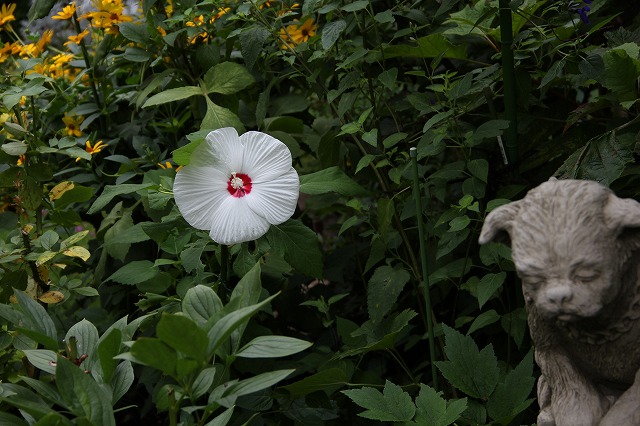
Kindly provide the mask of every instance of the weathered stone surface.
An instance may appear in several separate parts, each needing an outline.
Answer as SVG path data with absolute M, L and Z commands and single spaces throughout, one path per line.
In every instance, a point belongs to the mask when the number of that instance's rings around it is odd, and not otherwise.
M 513 260 L 522 283 L 531 335 L 534 343 L 536 361 L 542 370 L 538 385 L 539 425 L 574 426 L 600 425 L 631 426 L 640 424 L 640 205 L 633 199 L 620 199 L 612 191 L 596 182 L 552 179 L 531 190 L 524 199 L 499 207 L 487 216 L 480 237 L 481 245 L 490 241 L 502 241 L 511 245 Z

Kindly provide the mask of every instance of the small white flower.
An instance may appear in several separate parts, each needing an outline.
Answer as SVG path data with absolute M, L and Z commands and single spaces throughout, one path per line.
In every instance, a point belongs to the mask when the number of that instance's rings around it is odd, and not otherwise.
M 256 239 L 265 234 L 271 224 L 280 224 L 289 219 L 294 212 L 299 194 L 299 177 L 292 165 L 291 153 L 285 144 L 271 136 L 260 132 L 251 131 L 239 136 L 235 128 L 222 128 L 209 133 L 204 141 L 192 153 L 190 163 L 178 171 L 174 183 L 173 192 L 178 209 L 189 224 L 198 229 L 210 231 L 211 238 L 218 243 L 228 245 Z

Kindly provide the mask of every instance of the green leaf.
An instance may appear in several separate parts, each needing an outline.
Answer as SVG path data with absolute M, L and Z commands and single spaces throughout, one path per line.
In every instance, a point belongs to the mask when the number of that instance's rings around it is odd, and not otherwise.
M 281 336 L 260 336 L 253 339 L 240 349 L 234 356 L 245 358 L 271 358 L 288 356 L 302 351 L 310 347 L 313 343 L 291 337 Z
M 113 328 L 105 333 L 100 339 L 98 343 L 97 352 L 100 365 L 102 372 L 102 378 L 104 382 L 109 382 L 112 378 L 118 364 L 118 362 L 114 357 L 119 354 L 122 341 L 122 333 L 118 328 Z
M 508 424 L 512 418 L 528 407 L 535 399 L 528 399 L 533 389 L 535 381 L 533 374 L 533 351 L 530 351 L 515 369 L 511 370 L 506 376 L 498 385 L 486 404 L 487 410 L 491 418 L 495 420 L 500 420 L 502 424 Z
M 146 189 L 154 185 L 153 183 L 145 183 L 143 184 L 131 184 L 109 185 L 106 186 L 101 194 L 91 206 L 87 213 L 92 214 L 102 209 L 115 197 L 119 195 L 128 194 Z
M 187 317 L 180 315 L 173 315 L 164 313 L 157 326 L 157 336 L 168 345 L 178 351 L 198 361 L 205 361 L 208 341 L 207 334 L 197 324 Z
M 474 145 L 479 143 L 486 139 L 491 138 L 495 138 L 502 135 L 505 129 L 509 128 L 509 120 L 501 120 L 497 119 L 495 120 L 490 120 L 482 124 L 474 131 L 472 136 Z
M 228 95 L 236 93 L 253 84 L 255 81 L 254 77 L 250 74 L 244 66 L 233 62 L 226 61 L 218 64 L 213 67 L 205 74 L 204 79 L 208 92 L 213 93 L 218 93 Z
M 25 142 L 19 141 L 21 142 L 11 142 L 5 143 L 0 146 L 0 149 L 9 155 L 15 156 L 19 156 L 26 153 L 28 146 Z
M 483 159 L 476 159 L 470 161 L 467 165 L 468 170 L 472 175 L 480 180 L 485 183 L 489 182 L 488 181 L 489 164 L 487 160 Z
M 414 44 L 410 45 L 393 45 L 383 48 L 384 57 L 387 59 L 400 56 L 404 58 L 412 57 L 419 58 L 434 58 L 439 57 L 446 58 L 467 59 L 466 48 L 466 44 L 461 44 L 455 45 L 442 34 L 437 33 L 416 39 Z
M 81 185 L 75 184 L 73 188 L 65 192 L 59 199 L 55 200 L 55 208 L 60 210 L 67 207 L 73 203 L 79 203 L 84 202 L 90 200 L 93 196 L 94 192 L 94 188 L 86 187 Z
M 230 110 L 213 103 L 207 96 L 206 100 L 207 110 L 200 127 L 202 129 L 214 130 L 225 127 L 235 127 L 241 134 L 244 130 L 244 126 L 238 116 Z
M 486 399 L 493 391 L 499 379 L 499 370 L 491 343 L 480 352 L 473 338 L 464 335 L 444 324 L 443 329 L 445 336 L 445 351 L 448 361 L 437 361 L 436 365 L 446 379 L 455 387 L 472 397 Z
M 123 396 L 127 393 L 135 379 L 133 368 L 130 361 L 125 361 L 118 364 L 112 377 L 110 383 L 113 395 L 112 402 L 114 404 Z
M 152 279 L 157 276 L 159 272 L 152 262 L 148 260 L 143 260 L 139 261 L 133 261 L 126 264 L 119 269 L 104 281 L 114 281 L 121 284 L 132 285 L 141 283 Z
M 409 273 L 403 269 L 396 269 L 385 265 L 376 269 L 369 281 L 367 293 L 367 303 L 369 316 L 374 324 L 382 321 L 384 317 L 391 309 L 395 303 L 399 295 L 410 278 Z
M 637 93 L 635 82 L 639 75 L 640 63 L 637 59 L 637 45 L 633 43 L 636 51 L 635 58 L 630 56 L 628 51 L 623 48 L 624 44 L 615 49 L 607 50 L 603 57 L 605 69 L 604 81 L 602 83 L 605 87 L 622 96 L 624 101 L 635 97 Z
M 247 30 L 242 32 L 239 37 L 240 41 L 242 56 L 249 71 L 252 69 L 259 55 L 262 51 L 262 48 L 265 42 L 269 37 L 270 34 L 268 30 L 262 27 L 252 27 Z
M 235 406 L 236 405 L 233 405 L 217 416 L 212 420 L 205 425 L 206 426 L 226 426 L 231 419 Z
M 67 345 L 72 343 L 72 338 L 75 338 L 78 359 L 83 355 L 87 355 L 87 359 L 80 365 L 87 370 L 91 370 L 94 362 L 93 354 L 96 349 L 99 338 L 97 328 L 90 322 L 84 319 L 73 325 L 68 331 L 65 336 L 65 342 Z
M 32 2 L 32 3 L 30 8 L 28 12 L 28 16 L 29 22 L 42 18 L 48 15 L 50 11 L 55 4 L 56 0 L 36 0 Z
M 198 375 L 194 381 L 192 385 L 192 395 L 194 398 L 198 398 L 208 392 L 212 385 L 214 381 L 216 375 L 217 367 L 209 367 L 202 370 Z
M 45 335 L 54 341 L 58 341 L 57 332 L 53 321 L 43 306 L 34 300 L 25 293 L 15 289 L 14 292 L 20 307 L 25 316 L 26 321 L 25 326 Z
M 501 319 L 501 316 L 493 309 L 482 313 L 477 317 L 473 321 L 467 333 L 468 336 L 473 333 L 473 332 L 498 321 Z
M 251 317 L 263 307 L 269 303 L 279 294 L 279 292 L 259 303 L 243 308 L 237 310 L 226 315 L 219 319 L 214 319 L 214 322 L 208 333 L 209 342 L 208 347 L 207 354 L 211 354 L 226 341 L 234 330 L 244 323 L 244 321 Z
M 348 378 L 347 374 L 344 369 L 338 368 L 332 368 L 323 370 L 294 383 L 282 387 L 291 393 L 292 398 L 297 398 L 318 391 L 322 391 L 341 387 L 347 384 Z
M 187 290 L 182 302 L 182 311 L 186 314 L 200 326 L 206 324 L 208 320 L 222 310 L 223 306 L 219 297 L 212 288 L 202 285 L 198 285 Z
M 78 417 L 85 417 L 91 422 L 96 425 L 111 426 L 116 424 L 111 403 L 111 395 L 107 393 L 106 388 L 98 385 L 89 373 L 88 375 L 78 367 L 62 356 L 58 356 L 57 360 L 56 377 L 56 384 L 59 392 L 63 399 L 70 408 L 73 414 Z
M 41 349 L 36 349 L 32 350 L 23 350 L 29 362 L 37 368 L 50 374 L 55 374 L 56 367 L 57 353 L 51 350 Z
M 160 340 L 155 338 L 151 338 L 139 337 L 133 344 L 129 353 L 125 353 L 118 356 L 119 359 L 123 359 L 147 365 L 157 369 L 171 376 L 176 376 L 177 356 L 176 351 Z
M 347 395 L 354 403 L 368 410 L 358 414 L 358 416 L 379 421 L 406 422 L 411 420 L 416 412 L 416 408 L 412 401 L 411 396 L 400 387 L 387 380 L 382 393 L 373 388 L 365 387 L 341 392 Z
M 448 402 L 441 397 L 442 392 L 437 392 L 429 386 L 421 384 L 419 393 L 416 399 L 415 404 L 417 408 L 416 415 L 414 420 L 416 424 L 423 426 L 448 426 L 455 422 L 467 408 L 467 399 L 465 398 Z
M 347 26 L 346 22 L 343 20 L 339 20 L 335 21 L 329 22 L 323 26 L 321 34 L 321 40 L 323 50 L 328 50 L 333 46 Z
M 555 174 L 562 178 L 571 178 L 597 181 L 606 186 L 610 186 L 612 182 L 621 176 L 625 169 L 626 165 L 633 162 L 633 149 L 635 142 L 634 137 L 618 136 L 612 131 L 597 136 L 588 141 L 586 145 L 575 152 L 568 158 Z
M 283 224 L 271 226 L 266 235 L 269 243 L 274 251 L 283 256 L 286 262 L 287 262 L 298 271 L 309 276 L 318 278 L 322 276 L 323 269 L 322 258 L 322 253 L 315 232 L 307 227 L 299 221 L 295 220 L 289 220 Z
M 172 152 L 173 160 L 176 164 L 184 166 L 190 163 L 191 156 L 194 150 L 203 142 L 204 142 L 204 138 L 198 139 L 193 141 L 182 147 L 177 149 Z
M 226 388 L 219 403 L 224 406 L 228 407 L 234 404 L 237 397 L 253 393 L 269 387 L 281 381 L 295 371 L 295 369 L 286 369 L 266 372 L 253 377 L 235 382 L 227 387 L 223 384 Z
M 365 195 L 367 191 L 349 177 L 337 166 L 333 166 L 323 170 L 300 177 L 300 192 L 312 195 L 334 192 L 347 196 Z
M 345 11 L 346 12 L 355 12 L 366 8 L 369 4 L 370 3 L 366 0 L 357 0 L 353 2 L 342 7 L 341 9 Z
M 184 99 L 194 96 L 199 95 L 203 95 L 202 89 L 197 86 L 184 86 L 182 87 L 169 89 L 159 93 L 151 97 L 143 104 L 143 108 L 147 108 L 153 106 Z
M 506 272 L 501 272 L 497 274 L 491 273 L 483 276 L 478 286 L 477 296 L 480 309 L 493 295 L 502 285 L 506 278 Z
M 149 45 L 150 40 L 150 35 L 147 29 L 146 25 L 140 25 L 139 23 L 127 22 L 122 22 L 118 24 L 118 32 L 126 38 L 143 46 Z

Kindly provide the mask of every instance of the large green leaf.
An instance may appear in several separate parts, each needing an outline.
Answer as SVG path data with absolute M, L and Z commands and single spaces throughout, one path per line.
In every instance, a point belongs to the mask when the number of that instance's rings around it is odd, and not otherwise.
M 111 403 L 111 395 L 107 392 L 106 388 L 97 384 L 93 378 L 78 367 L 62 356 L 58 356 L 56 372 L 56 384 L 59 392 L 66 404 L 77 417 L 86 417 L 93 425 L 110 426 L 116 424 Z
M 97 350 L 98 358 L 102 372 L 102 378 L 104 382 L 109 382 L 112 378 L 118 364 L 118 362 L 114 357 L 119 354 L 122 341 L 122 332 L 116 328 L 112 328 L 103 335 L 99 340 Z
M 233 127 L 237 129 L 239 133 L 244 133 L 244 127 L 242 122 L 238 116 L 230 110 L 214 103 L 207 97 L 206 99 L 207 110 L 205 116 L 202 121 L 200 128 L 203 129 L 213 130 L 226 127 Z
M 121 195 L 128 194 L 146 189 L 154 185 L 153 183 L 146 183 L 142 184 L 131 184 L 109 185 L 105 186 L 104 190 L 91 206 L 87 213 L 91 214 L 95 213 L 103 208 L 116 196 Z
M 323 272 L 322 253 L 315 233 L 299 221 L 295 220 L 290 220 L 282 224 L 271 226 L 267 234 L 268 241 L 274 251 L 284 257 L 287 262 L 299 272 L 313 277 L 320 278 Z
M 367 191 L 349 177 L 337 166 L 334 166 L 317 172 L 306 175 L 300 176 L 300 192 L 312 195 L 334 192 L 347 196 L 365 195 Z
M 501 424 L 508 424 L 513 416 L 518 414 L 525 409 L 532 403 L 534 399 L 529 399 L 535 383 L 535 378 L 533 375 L 533 351 L 530 351 L 515 369 L 511 370 L 501 382 L 497 385 L 495 390 L 489 399 L 486 405 L 489 415 L 495 420 L 501 420 Z
M 168 345 L 178 351 L 198 361 L 205 361 L 208 341 L 207 334 L 194 322 L 185 316 L 167 314 L 163 314 L 157 326 L 157 336 Z
M 233 405 L 238 397 L 256 392 L 269 387 L 281 381 L 295 371 L 294 369 L 286 369 L 266 372 L 250 378 L 238 381 L 229 385 L 221 385 L 226 388 L 223 393 L 221 398 L 216 401 L 227 408 Z
M 253 339 L 241 348 L 234 356 L 246 358 L 265 358 L 282 357 L 294 354 L 302 351 L 312 346 L 312 343 L 303 340 L 285 336 L 260 336 Z
M 24 326 L 45 335 L 56 342 L 58 338 L 55 324 L 45 309 L 40 304 L 23 292 L 15 289 L 15 295 L 18 301 L 20 307 L 25 316 L 27 322 Z
M 435 363 L 445 378 L 455 387 L 472 397 L 486 399 L 494 391 L 499 379 L 499 370 L 492 346 L 488 345 L 481 352 L 471 337 L 465 336 L 453 329 L 443 324 L 443 329 L 445 336 L 445 351 L 448 361 L 439 361 Z
M 421 384 L 419 393 L 415 401 L 417 409 L 415 419 L 415 423 L 422 426 L 448 426 L 455 422 L 467 408 L 467 399 L 465 398 L 448 402 L 441 397 L 442 392 L 437 392 L 429 386 Z
M 153 338 L 147 338 L 141 337 L 135 341 L 131 347 L 130 352 L 119 355 L 118 358 L 127 360 L 147 365 L 157 369 L 171 376 L 176 376 L 177 359 L 178 360 L 176 351 L 159 339 Z
M 151 97 L 143 104 L 143 108 L 147 108 L 153 106 L 188 98 L 192 96 L 203 95 L 203 92 L 201 88 L 197 86 L 184 86 L 182 87 L 169 89 L 159 93 Z
M 373 420 L 395 422 L 407 422 L 411 420 L 415 414 L 416 408 L 412 401 L 411 396 L 400 387 L 387 380 L 382 394 L 376 389 L 368 387 L 364 387 L 357 389 L 341 391 L 346 395 L 354 402 L 361 407 L 368 409 L 357 415 Z
M 209 319 L 222 310 L 223 305 L 219 297 L 212 288 L 202 285 L 198 285 L 191 288 L 186 292 L 182 302 L 182 311 L 186 314 L 200 326 L 206 324 Z
M 301 380 L 283 387 L 285 389 L 290 392 L 291 396 L 294 398 L 300 397 L 318 391 L 322 391 L 339 388 L 347 384 L 349 379 L 347 373 L 344 369 L 335 367 L 320 371 L 312 375 L 306 377 Z
M 268 39 L 270 34 L 268 30 L 262 27 L 253 27 L 243 31 L 240 35 L 240 40 L 242 56 L 248 69 L 252 69 L 259 55 L 263 50 L 264 42 Z
M 254 78 L 247 70 L 244 66 L 233 62 L 226 61 L 218 64 L 213 67 L 205 74 L 204 79 L 205 84 L 209 93 L 218 93 L 227 95 L 236 93 L 241 90 L 249 86 L 255 82 Z
M 70 346 L 74 340 L 76 347 L 72 349 L 77 350 L 77 357 L 79 358 L 84 355 L 88 356 L 81 365 L 82 368 L 90 371 L 93 367 L 93 363 L 96 361 L 93 355 L 97 347 L 99 336 L 97 329 L 93 324 L 85 319 L 84 319 L 71 327 L 65 335 L 65 343 Z
M 461 59 L 466 59 L 466 44 L 454 44 L 447 39 L 444 35 L 437 33 L 415 39 L 415 44 L 409 45 L 392 45 L 383 49 L 384 58 L 403 57 L 432 58 L 439 57 Z
M 114 281 L 121 284 L 133 285 L 141 283 L 152 279 L 158 275 L 159 271 L 150 260 L 142 260 L 140 261 L 133 261 L 126 264 L 119 269 L 104 281 Z

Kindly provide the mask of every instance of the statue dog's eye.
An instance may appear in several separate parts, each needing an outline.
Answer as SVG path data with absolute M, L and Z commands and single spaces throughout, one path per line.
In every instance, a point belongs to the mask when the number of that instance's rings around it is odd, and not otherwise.
M 584 282 L 589 282 L 599 278 L 600 274 L 600 272 L 595 270 L 587 269 L 580 269 L 574 272 L 574 279 Z

